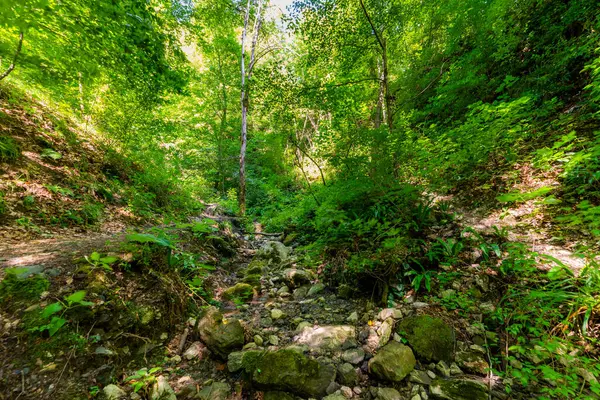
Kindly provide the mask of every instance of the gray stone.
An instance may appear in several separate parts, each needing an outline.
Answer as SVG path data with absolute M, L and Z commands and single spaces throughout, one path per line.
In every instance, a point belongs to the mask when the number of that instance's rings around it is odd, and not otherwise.
M 195 342 L 190 345 L 190 347 L 184 352 L 183 357 L 187 360 L 192 360 L 198 358 L 202 358 L 202 352 L 204 348 L 204 346 L 199 342 Z
M 463 373 L 463 372 L 456 363 L 453 362 L 450 366 L 450 369 L 451 375 L 462 375 Z
M 316 348 L 321 350 L 334 351 L 340 351 L 345 342 L 351 340 L 355 340 L 355 328 L 352 326 L 339 325 L 341 326 L 321 326 L 315 327 L 309 326 L 303 328 L 299 335 L 295 338 L 295 342 L 302 344 L 305 344 L 312 348 Z
M 485 375 L 489 369 L 489 364 L 481 353 L 474 351 L 470 350 L 456 353 L 456 362 L 458 366 L 467 371 L 476 374 Z
M 394 308 L 386 308 L 381 311 L 378 315 L 378 319 L 383 321 L 389 319 L 387 318 L 400 319 L 403 317 L 401 310 Z
M 285 314 L 282 310 L 278 309 L 272 309 L 270 315 L 271 315 L 271 319 L 276 320 L 283 318 L 285 315 Z
M 174 390 L 172 389 L 167 380 L 164 376 L 159 376 L 156 381 L 153 385 L 151 392 L 150 399 L 153 400 L 177 400 Z
M 233 319 L 225 321 L 222 314 L 214 307 L 210 307 L 205 312 L 198 324 L 198 331 L 201 338 L 208 348 L 221 358 L 226 359 L 228 354 L 236 350 L 241 349 L 244 344 L 244 330 L 239 320 Z
M 116 385 L 112 384 L 108 385 L 103 388 L 103 394 L 106 400 L 118 400 L 123 399 L 127 397 L 126 392 Z
M 358 364 L 362 362 L 365 356 L 365 351 L 361 348 L 353 348 L 355 349 L 350 349 L 345 351 L 342 355 L 342 359 L 346 362 L 350 363 L 351 364 Z
M 307 294 L 307 297 L 311 297 L 316 295 L 320 293 L 325 289 L 325 285 L 321 283 L 317 283 L 310 287 L 310 288 Z
M 379 352 L 369 361 L 369 371 L 379 379 L 395 382 L 400 382 L 414 369 L 416 362 L 413 352 L 408 346 L 393 341 L 381 348 Z
M 376 388 L 375 394 L 376 398 L 376 400 L 402 400 L 402 398 L 400 394 L 396 389 L 392 388 Z
M 358 321 L 358 313 L 355 311 L 351 313 L 346 320 L 350 323 L 354 323 Z
M 379 345 L 383 346 L 388 343 L 391 337 L 393 329 L 394 323 L 394 322 L 392 318 L 387 318 L 381 325 L 378 330 L 378 335 L 380 336 Z
M 292 288 L 296 288 L 301 286 L 310 284 L 311 278 L 312 280 L 312 275 L 307 271 L 302 269 L 290 268 L 283 271 L 282 279 L 288 286 Z
M 334 367 L 329 364 L 323 364 L 313 359 L 309 358 L 297 350 L 290 348 L 286 348 L 280 350 L 266 353 L 255 361 L 252 376 L 252 382 L 260 389 L 276 390 L 295 393 L 301 396 L 310 397 L 316 397 L 320 398 L 324 396 L 328 387 L 335 377 L 336 372 Z
M 349 363 L 344 363 L 338 366 L 337 373 L 337 379 L 340 384 L 348 386 L 355 386 L 358 380 L 358 375 L 353 365 Z
M 294 299 L 299 300 L 303 299 L 307 296 L 308 290 L 309 292 L 310 287 L 306 285 L 304 285 L 294 290 L 293 295 Z
M 449 366 L 444 361 L 440 361 L 436 366 L 436 370 L 443 376 L 445 377 L 449 377 L 451 375 L 451 371 Z
M 425 385 L 430 385 L 432 381 L 426 371 L 420 370 L 412 370 L 409 377 L 409 382 Z
M 454 379 L 448 380 L 436 379 L 430 387 L 430 393 L 435 399 L 450 400 L 488 400 L 488 393 L 486 385 L 478 381 L 466 379 Z

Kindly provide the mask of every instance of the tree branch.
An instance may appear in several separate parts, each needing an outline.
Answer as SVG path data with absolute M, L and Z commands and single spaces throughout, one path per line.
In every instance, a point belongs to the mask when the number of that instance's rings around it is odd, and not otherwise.
M 7 77 L 15 68 L 17 59 L 20 53 L 22 48 L 23 38 L 24 36 L 22 30 L 19 35 L 19 40 L 18 44 L 17 49 L 12 62 L 6 71 L 1 75 L 0 76 L 0 80 L 1 80 Z

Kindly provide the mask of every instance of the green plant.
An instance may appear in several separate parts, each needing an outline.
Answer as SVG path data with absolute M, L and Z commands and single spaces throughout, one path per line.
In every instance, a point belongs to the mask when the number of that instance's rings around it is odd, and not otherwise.
M 20 150 L 18 144 L 11 137 L 0 135 L 0 162 L 10 162 L 16 160 L 20 154 Z
M 132 375 L 126 378 L 125 381 L 129 383 L 132 387 L 135 393 L 141 391 L 148 395 L 151 387 L 157 380 L 157 374 L 163 369 L 160 367 L 155 367 L 149 370 L 147 368 L 143 368 L 137 371 Z
M 404 276 L 408 277 L 412 277 L 411 284 L 417 293 L 418 292 L 422 284 L 429 293 L 431 291 L 431 287 L 432 279 L 435 274 L 435 271 L 425 269 L 421 263 L 416 260 L 412 259 L 411 262 L 413 264 L 405 263 L 404 266 Z M 412 265 L 415 265 L 419 267 L 419 270 L 415 269 Z
M 91 398 L 92 397 L 96 397 L 100 392 L 100 388 L 97 386 L 92 386 L 88 388 L 88 392 Z
M 112 256 L 107 256 L 103 257 L 97 252 L 92 252 L 89 257 L 85 255 L 85 259 L 92 267 L 92 269 L 101 268 L 108 271 L 112 271 L 111 265 L 118 261 L 118 257 Z
M 34 327 L 29 330 L 32 332 L 42 332 L 47 330 L 50 336 L 54 336 L 62 327 L 68 323 L 67 319 L 63 318 L 67 312 L 79 307 L 90 307 L 94 305 L 94 303 L 84 300 L 86 293 L 84 290 L 75 292 L 68 296 L 64 297 L 63 301 L 59 300 L 56 302 L 48 304 L 40 313 L 41 320 L 46 322 L 45 324 Z M 61 316 L 57 316 L 58 312 Z
M 43 150 L 40 155 L 43 158 L 48 158 L 54 160 L 58 160 L 62 158 L 62 155 L 54 150 L 50 148 L 47 148 Z

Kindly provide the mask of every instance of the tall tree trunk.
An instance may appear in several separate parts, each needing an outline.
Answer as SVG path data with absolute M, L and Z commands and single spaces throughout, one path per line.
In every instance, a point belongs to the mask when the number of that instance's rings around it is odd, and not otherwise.
M 248 69 L 246 72 L 245 63 L 245 45 L 251 5 L 251 0 L 248 0 L 245 16 L 241 44 L 242 48 L 241 61 L 241 106 L 242 110 L 241 133 L 240 168 L 240 177 L 239 206 L 241 215 L 245 215 L 246 209 L 246 167 L 247 131 L 247 125 L 249 98 L 247 85 L 250 80 L 255 63 L 255 52 L 257 45 L 259 32 L 261 27 L 262 19 L 262 0 L 258 0 L 258 5 L 254 23 L 250 59 Z
M 0 76 L 0 80 L 1 80 L 7 77 L 15 68 L 17 59 L 21 51 L 24 35 L 22 31 L 21 31 L 19 35 L 19 41 L 18 43 L 16 52 L 11 63 L 6 71 L 1 75 Z
M 245 161 L 247 142 L 247 116 L 248 100 L 246 92 L 245 50 L 245 45 L 251 5 L 251 0 L 248 0 L 245 16 L 241 42 L 241 110 L 242 114 L 241 125 L 241 147 L 240 154 L 239 177 L 239 203 L 240 213 L 244 216 L 246 209 L 246 188 L 245 165 Z

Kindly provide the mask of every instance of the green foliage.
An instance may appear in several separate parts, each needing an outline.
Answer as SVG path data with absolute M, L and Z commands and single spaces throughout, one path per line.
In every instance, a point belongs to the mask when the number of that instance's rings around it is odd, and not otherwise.
M 97 268 L 101 268 L 108 271 L 112 271 L 111 265 L 115 263 L 119 260 L 118 257 L 112 256 L 107 256 L 103 257 L 97 252 L 93 252 L 89 257 L 85 255 L 85 260 L 91 265 L 92 269 Z
M 0 303 L 4 304 L 12 310 L 21 303 L 27 304 L 35 300 L 39 299 L 41 294 L 49 288 L 50 284 L 48 280 L 39 275 L 35 275 L 29 278 L 25 278 L 20 275 L 25 274 L 27 270 L 23 268 L 10 268 L 5 270 L 6 274 L 5 278 L 0 283 Z
M 125 381 L 129 383 L 132 387 L 135 393 L 139 392 L 140 390 L 147 395 L 150 395 L 150 390 L 152 386 L 157 380 L 157 374 L 162 371 L 162 367 L 155 367 L 148 370 L 147 368 L 143 368 L 137 371 L 132 375 L 126 378 Z
M 20 150 L 18 145 L 15 140 L 10 137 L 1 135 L 0 138 L 0 162 L 10 162 L 16 160 L 20 154 Z
M 85 291 L 81 290 L 64 297 L 64 301 L 60 301 L 48 304 L 40 313 L 40 325 L 31 328 L 29 332 L 42 332 L 47 331 L 50 337 L 54 336 L 59 330 L 69 322 L 65 317 L 68 312 L 78 307 L 90 307 L 94 305 L 94 303 L 84 300 L 86 293 Z

